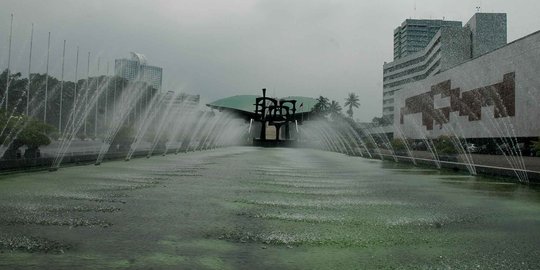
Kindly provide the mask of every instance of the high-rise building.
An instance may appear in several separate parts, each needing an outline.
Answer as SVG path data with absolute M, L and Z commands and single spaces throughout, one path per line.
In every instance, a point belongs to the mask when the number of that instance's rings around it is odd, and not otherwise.
M 505 13 L 476 13 L 465 26 L 466 28 L 470 29 L 472 46 L 472 58 L 475 58 L 484 54 L 505 46 L 507 43 L 507 17 Z
M 133 81 L 141 81 L 146 83 L 158 90 L 161 90 L 162 84 L 162 67 L 151 66 L 147 64 L 147 60 L 145 56 L 139 53 L 131 52 L 131 59 L 115 59 L 115 75 L 128 80 Z
M 383 65 L 383 117 L 391 124 L 394 119 L 394 95 L 407 84 L 417 81 L 422 80 L 506 45 L 506 14 L 496 13 L 476 13 L 465 26 L 461 27 L 462 23 L 454 21 L 445 22 L 440 20 L 407 20 L 394 31 L 394 61 Z
M 434 139 L 443 135 L 457 137 L 468 142 L 483 146 L 483 151 L 494 153 L 501 151 L 518 150 L 524 155 L 531 152 L 529 147 L 533 141 L 537 141 L 540 134 L 540 106 L 538 106 L 538 97 L 540 86 L 540 77 L 536 74 L 540 67 L 540 30 L 514 41 L 506 45 L 481 55 L 423 80 L 407 84 L 394 96 L 395 100 L 394 128 L 399 129 L 393 136 L 416 140 Z
M 396 60 L 424 49 L 442 27 L 447 27 L 462 28 L 462 22 L 458 21 L 433 20 L 413 19 L 407 19 L 402 24 L 394 30 L 394 60 Z

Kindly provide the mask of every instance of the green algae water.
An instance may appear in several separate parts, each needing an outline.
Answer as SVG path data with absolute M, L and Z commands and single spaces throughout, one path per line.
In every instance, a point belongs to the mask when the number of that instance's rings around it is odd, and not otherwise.
M 540 192 L 533 187 L 489 179 L 420 168 L 398 163 L 370 160 L 314 150 L 247 148 L 239 147 L 210 151 L 104 163 L 100 166 L 84 166 L 63 168 L 56 172 L 38 172 L 0 176 L 0 269 L 376 269 L 540 269 Z

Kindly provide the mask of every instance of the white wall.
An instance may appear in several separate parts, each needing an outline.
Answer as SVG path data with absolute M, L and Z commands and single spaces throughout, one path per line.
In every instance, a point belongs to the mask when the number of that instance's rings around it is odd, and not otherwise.
M 423 80 L 405 85 L 395 96 L 394 117 L 395 129 L 403 132 L 395 132 L 399 137 L 400 133 L 409 138 L 420 138 L 424 136 L 435 137 L 442 135 L 456 135 L 460 137 L 473 138 L 508 136 L 527 137 L 540 136 L 540 31 L 490 53 Z M 467 116 L 459 116 L 459 112 L 450 113 L 450 121 L 441 128 L 436 123 L 432 130 L 427 130 L 425 126 L 421 126 L 421 113 L 412 114 L 404 116 L 404 123 L 400 125 L 400 111 L 405 105 L 405 99 L 431 91 L 431 86 L 451 79 L 451 89 L 460 88 L 461 93 L 502 82 L 504 74 L 515 72 L 515 117 L 494 118 L 493 106 L 482 108 L 482 119 L 477 121 L 469 121 Z M 448 102 L 443 99 L 435 101 L 440 107 Z

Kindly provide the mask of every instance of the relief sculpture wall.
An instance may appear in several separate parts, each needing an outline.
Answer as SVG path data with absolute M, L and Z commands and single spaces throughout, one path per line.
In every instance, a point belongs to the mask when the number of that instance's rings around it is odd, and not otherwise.
M 421 113 L 422 124 L 428 130 L 433 130 L 435 124 L 439 129 L 450 120 L 450 112 L 459 112 L 459 116 L 468 116 L 468 121 L 477 121 L 482 119 L 482 107 L 493 106 L 494 110 L 493 114 L 495 118 L 510 117 L 515 116 L 515 105 L 516 101 L 515 90 L 515 72 L 511 72 L 503 75 L 502 81 L 494 84 L 471 90 L 463 91 L 459 88 L 452 88 L 452 84 L 450 80 L 445 81 L 432 86 L 430 91 L 411 97 L 405 99 L 405 106 L 400 108 L 400 123 L 404 124 L 404 115 Z M 449 101 L 449 106 L 437 107 L 435 101 L 436 96 Z

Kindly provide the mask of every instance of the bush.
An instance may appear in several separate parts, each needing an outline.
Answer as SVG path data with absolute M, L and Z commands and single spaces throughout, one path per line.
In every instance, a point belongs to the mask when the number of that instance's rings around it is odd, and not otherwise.
M 540 136 L 538 140 L 539 141 L 533 141 L 532 143 L 532 147 L 531 151 L 533 151 L 533 155 L 537 156 L 535 157 L 540 157 Z
M 134 132 L 133 127 L 129 126 L 122 126 L 118 131 L 113 139 L 111 143 L 111 146 L 115 146 L 110 149 L 110 150 L 115 151 L 124 151 L 129 150 L 130 146 L 134 139 Z
M 406 149 L 406 145 L 403 139 L 395 138 L 391 141 L 391 145 L 392 147 L 395 151 L 404 150 Z
M 6 159 L 20 158 L 20 152 L 19 148 L 25 145 L 27 146 L 28 156 L 25 152 L 25 157 L 39 157 L 39 147 L 43 145 L 49 145 L 51 141 L 48 135 L 56 131 L 54 127 L 38 120 L 34 118 L 28 117 L 23 115 L 9 116 L 6 113 L 0 112 L 0 130 L 3 131 L 0 137 L 1 142 L 8 148 L 4 153 L 3 158 Z
M 366 148 L 369 149 L 374 149 L 375 147 L 375 145 L 371 142 L 369 141 L 365 143 Z
M 4 131 L 0 139 L 6 146 L 13 142 L 30 147 L 38 147 L 42 145 L 49 145 L 51 141 L 48 135 L 55 132 L 55 128 L 52 126 L 33 118 L 21 115 L 22 116 L 17 116 L 7 117 L 5 113 L 0 116 L 0 128 Z
M 440 136 L 437 140 L 435 144 L 435 147 L 439 154 L 443 154 L 450 155 L 457 154 L 458 152 L 453 142 L 452 143 L 452 138 L 448 136 Z

